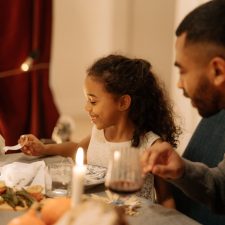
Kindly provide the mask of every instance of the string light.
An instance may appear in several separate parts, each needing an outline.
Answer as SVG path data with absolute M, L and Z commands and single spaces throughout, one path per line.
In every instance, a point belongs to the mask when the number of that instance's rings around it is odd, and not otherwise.
M 29 71 L 33 65 L 34 61 L 35 60 L 37 59 L 39 55 L 38 50 L 36 50 L 30 53 L 30 54 L 22 64 L 21 66 L 21 70 L 25 72 Z
M 33 58 L 29 56 L 30 57 L 26 57 L 28 58 L 23 62 L 21 66 L 21 70 L 25 72 L 29 71 L 33 64 L 34 59 Z
M 20 67 L 22 71 L 27 72 L 29 69 L 30 71 L 31 66 L 33 65 L 34 59 L 33 58 L 29 56 L 30 57 L 27 57 L 25 61 L 24 61 Z
M 3 78 L 17 75 L 26 73 L 27 72 L 35 71 L 40 70 L 48 69 L 49 67 L 49 63 L 38 63 L 40 64 L 36 64 L 31 67 L 28 71 L 22 71 L 21 68 L 18 68 L 10 70 L 0 72 L 0 78 Z
M 16 75 L 20 74 L 24 74 L 22 73 L 26 72 L 39 70 L 48 69 L 49 67 L 49 63 L 44 63 L 46 62 L 40 63 L 35 63 L 34 65 L 34 60 L 36 60 L 37 59 L 39 55 L 38 51 L 33 51 L 26 59 L 21 65 L 20 68 L 17 68 L 10 70 L 0 72 L 0 78 L 2 78 Z

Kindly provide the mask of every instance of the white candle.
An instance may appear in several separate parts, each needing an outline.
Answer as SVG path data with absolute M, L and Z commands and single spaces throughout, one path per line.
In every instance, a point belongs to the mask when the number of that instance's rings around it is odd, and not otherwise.
M 86 167 L 84 164 L 84 152 L 82 148 L 80 147 L 79 147 L 76 154 L 76 158 L 75 159 L 76 163 L 73 169 L 72 187 L 72 202 L 71 200 L 72 207 L 76 206 L 81 200 L 82 195 L 83 193 L 84 179 L 85 175 Z

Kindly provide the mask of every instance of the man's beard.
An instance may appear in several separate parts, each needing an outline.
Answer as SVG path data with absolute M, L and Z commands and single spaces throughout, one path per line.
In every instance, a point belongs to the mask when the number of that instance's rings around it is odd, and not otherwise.
M 206 118 L 216 113 L 222 109 L 219 107 L 220 97 L 212 85 L 206 81 L 204 82 L 203 81 L 196 90 L 192 97 L 190 97 L 188 93 L 183 89 L 183 94 L 185 97 L 190 98 L 192 103 L 193 107 L 197 108 L 198 112 L 201 116 Z

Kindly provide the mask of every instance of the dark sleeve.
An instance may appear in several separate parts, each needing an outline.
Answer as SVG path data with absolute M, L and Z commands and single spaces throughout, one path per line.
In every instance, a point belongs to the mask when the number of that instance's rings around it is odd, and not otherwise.
M 185 163 L 185 172 L 182 178 L 175 180 L 171 180 L 169 181 L 180 189 L 189 197 L 201 203 L 206 205 L 210 208 L 217 213 L 225 214 L 225 158 L 214 168 L 210 168 L 202 163 L 194 162 L 184 159 Z

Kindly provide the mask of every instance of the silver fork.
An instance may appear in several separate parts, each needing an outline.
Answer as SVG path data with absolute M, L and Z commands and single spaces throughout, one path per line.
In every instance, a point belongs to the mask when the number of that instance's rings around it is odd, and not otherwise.
M 8 150 L 14 150 L 12 151 L 18 150 L 22 148 L 22 145 L 20 144 L 16 144 L 18 145 L 10 146 L 4 146 L 2 149 L 5 154 Z

